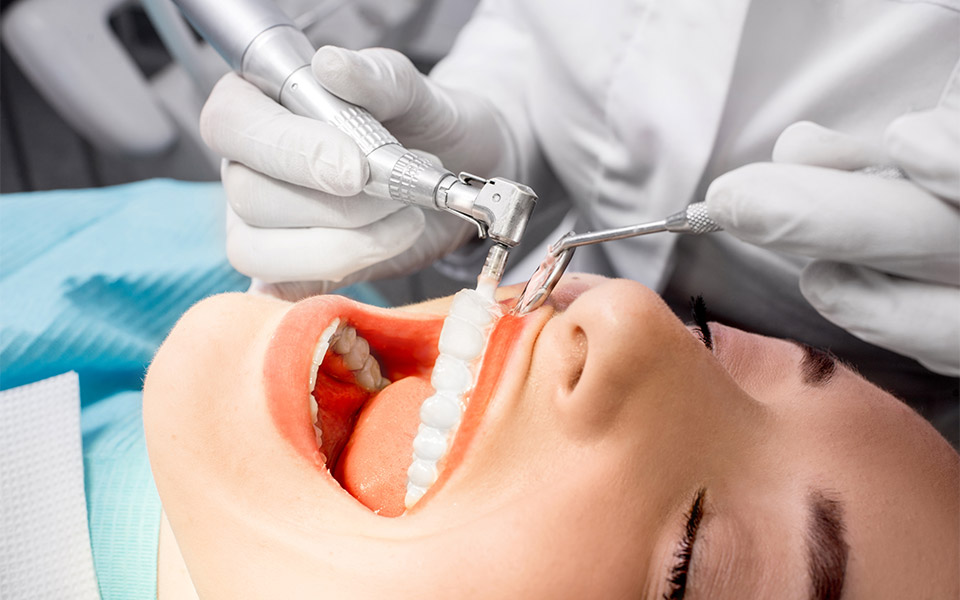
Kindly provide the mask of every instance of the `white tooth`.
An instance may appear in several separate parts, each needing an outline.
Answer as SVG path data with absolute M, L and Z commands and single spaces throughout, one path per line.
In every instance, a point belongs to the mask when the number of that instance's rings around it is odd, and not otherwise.
M 484 334 L 475 326 L 470 323 L 452 315 L 445 318 L 439 341 L 439 351 L 443 354 L 447 354 L 465 361 L 472 361 L 480 355 L 483 349 L 485 341 Z
M 381 378 L 381 370 L 379 362 L 371 355 L 368 358 L 368 362 L 365 362 L 365 366 L 366 370 L 371 373 L 372 377 L 372 383 L 371 387 L 375 387 L 379 382 Z
M 463 290 L 455 296 L 450 312 L 444 321 L 438 345 L 439 353 L 430 379 L 436 392 L 422 403 L 420 410 L 421 424 L 413 442 L 413 460 L 409 469 L 405 502 L 407 508 L 414 506 L 437 479 L 436 462 L 446 454 L 449 444 L 455 435 L 464 406 L 463 399 L 474 383 L 471 363 L 482 355 L 491 324 L 502 312 L 493 299 L 495 284 L 479 282 L 477 290 Z
M 426 489 L 408 483 L 405 498 L 405 507 L 409 509 L 416 504 L 425 493 Z
M 345 326 L 340 333 L 340 336 L 334 344 L 334 351 L 342 355 L 348 353 L 352 347 L 357 337 L 356 331 L 353 327 Z
M 372 391 L 376 390 L 381 378 L 379 364 L 373 356 L 368 355 L 362 368 L 354 372 L 357 384 L 367 390 Z
M 391 384 L 391 381 L 385 377 L 381 377 L 378 388 L 381 390 L 385 388 Z
M 455 398 L 438 393 L 431 396 L 424 401 L 420 410 L 420 417 L 423 424 L 445 431 L 450 429 L 458 423 L 460 418 L 460 406 L 459 401 Z
M 466 363 L 447 354 L 440 354 L 435 363 L 431 377 L 431 383 L 435 390 L 448 392 L 460 396 L 472 387 L 473 376 Z
M 497 306 L 474 290 L 465 289 L 456 294 L 452 303 L 450 313 L 458 316 L 482 329 L 493 320 L 494 316 L 491 312 L 491 307 Z
M 369 343 L 363 338 L 358 336 L 347 354 L 343 355 L 344 364 L 349 370 L 354 371 L 362 368 L 369 354 Z
M 318 448 L 322 448 L 322 430 L 318 425 L 314 424 L 315 438 Z
M 330 340 L 336 331 L 341 320 L 338 318 L 333 320 L 327 328 L 320 334 L 311 359 L 311 366 L 309 386 L 309 391 L 312 392 L 316 383 L 317 371 L 329 346 Z
M 435 428 L 421 425 L 413 443 L 414 452 L 417 458 L 430 461 L 437 461 L 445 454 L 447 447 L 447 434 Z
M 414 485 L 427 489 L 437 480 L 437 472 L 435 463 L 431 461 L 427 461 L 415 459 L 408 470 L 408 481 Z

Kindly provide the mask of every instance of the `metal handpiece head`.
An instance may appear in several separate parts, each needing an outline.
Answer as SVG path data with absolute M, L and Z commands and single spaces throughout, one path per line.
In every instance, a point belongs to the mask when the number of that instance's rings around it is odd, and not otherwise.
M 473 209 L 474 215 L 487 225 L 487 236 L 498 243 L 511 247 L 518 245 L 537 202 L 537 196 L 531 188 L 525 185 L 501 178 L 487 180 L 476 199 Z
M 472 222 L 478 227 L 480 238 L 489 239 L 508 248 L 512 248 L 519 244 L 537 201 L 537 195 L 530 187 L 504 178 L 486 179 L 466 173 L 461 173 L 452 184 L 440 189 L 438 195 L 438 206 Z
M 471 222 L 478 228 L 478 234 L 481 239 L 489 239 L 494 242 L 479 278 L 480 285 L 487 288 L 498 286 L 503 276 L 509 250 L 519 244 L 536 204 L 537 196 L 528 186 L 502 178 L 485 179 L 462 172 L 456 180 L 446 185 L 441 185 L 437 194 L 437 206 Z

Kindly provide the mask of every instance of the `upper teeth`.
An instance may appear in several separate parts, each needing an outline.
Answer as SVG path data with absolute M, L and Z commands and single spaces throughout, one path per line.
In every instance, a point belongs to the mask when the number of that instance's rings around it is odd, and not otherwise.
M 476 360 L 482 356 L 489 327 L 495 318 L 497 305 L 487 296 L 474 290 L 464 289 L 457 293 L 442 329 L 439 341 L 439 354 L 430 380 L 436 392 L 421 404 L 420 416 L 421 422 L 413 443 L 413 460 L 409 469 L 405 505 L 409 509 L 421 498 L 438 477 L 437 463 L 445 454 L 454 435 L 465 407 L 464 396 L 474 385 Z
M 308 393 L 312 392 L 316 384 L 316 380 L 319 368 L 328 349 L 333 336 L 338 330 L 341 320 L 337 318 L 332 321 L 325 330 L 321 333 L 312 355 L 309 388 Z M 311 411 L 316 412 L 315 406 Z
M 390 381 L 381 375 L 381 367 L 375 358 L 370 354 L 369 343 L 357 334 L 356 330 L 337 318 L 332 321 L 319 337 L 312 356 L 308 395 L 311 395 L 309 402 L 311 418 L 314 428 L 318 447 L 322 446 L 322 433 L 321 424 L 318 419 L 318 403 L 312 397 L 312 392 L 316 384 L 318 370 L 328 349 L 341 356 L 344 364 L 353 374 L 357 384 L 369 391 L 377 391 L 389 385 Z

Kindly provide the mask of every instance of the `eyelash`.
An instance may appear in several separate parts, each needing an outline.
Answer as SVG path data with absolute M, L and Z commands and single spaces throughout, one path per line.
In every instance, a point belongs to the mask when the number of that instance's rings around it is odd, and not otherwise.
M 702 294 L 695 297 L 691 297 L 691 310 L 696 328 L 695 330 L 699 338 L 709 350 L 713 351 L 713 343 L 711 331 L 708 325 L 707 310 Z
M 674 555 L 677 560 L 669 573 L 668 584 L 671 590 L 663 596 L 663 600 L 682 600 L 686 591 L 687 576 L 689 571 L 698 530 L 703 516 L 703 503 L 706 489 L 701 488 L 697 492 L 692 505 L 686 516 L 686 525 L 679 549 Z

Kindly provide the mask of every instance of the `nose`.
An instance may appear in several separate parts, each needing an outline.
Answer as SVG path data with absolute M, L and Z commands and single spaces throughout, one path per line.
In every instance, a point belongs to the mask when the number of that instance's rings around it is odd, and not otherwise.
M 683 369 L 681 365 L 688 356 L 705 350 L 676 318 L 662 300 L 654 292 L 638 283 L 626 280 L 608 280 L 601 282 L 586 278 L 566 286 L 554 301 L 561 303 L 580 293 L 563 313 L 552 320 L 544 340 L 557 349 L 555 405 L 563 421 L 578 437 L 600 435 L 614 425 L 624 410 L 628 410 L 632 398 L 642 395 L 659 398 L 670 391 L 670 381 L 679 385 Z
M 673 427 L 676 435 L 682 437 L 703 425 L 696 435 L 709 435 L 710 429 L 730 419 L 745 418 L 748 422 L 756 404 L 736 383 L 710 352 L 672 312 L 657 294 L 639 283 L 626 280 L 608 280 L 585 291 L 560 315 L 551 321 L 548 342 L 560 350 L 554 375 L 557 384 L 554 404 L 564 426 L 578 437 L 601 436 L 620 423 L 636 423 L 635 427 Z

